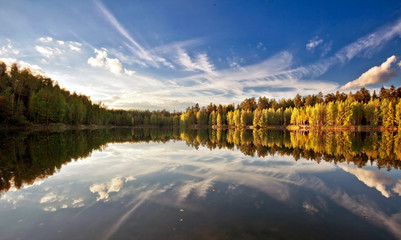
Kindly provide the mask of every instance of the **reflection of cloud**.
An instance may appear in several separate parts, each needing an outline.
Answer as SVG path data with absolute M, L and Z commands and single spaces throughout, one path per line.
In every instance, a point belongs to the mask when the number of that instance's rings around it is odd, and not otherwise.
M 94 184 L 90 187 L 90 191 L 93 193 L 97 193 L 99 196 L 98 198 L 97 196 L 97 201 L 105 199 L 108 199 L 109 196 L 107 192 L 106 185 L 104 184 Z
M 166 191 L 164 190 L 166 189 L 158 189 L 158 186 L 155 186 L 148 189 L 149 190 L 144 190 L 138 194 L 138 196 L 133 199 L 128 205 L 129 205 L 130 209 L 120 217 L 116 223 L 107 230 L 102 239 L 108 240 L 121 226 L 128 218 L 145 200 L 149 200 L 152 197 L 160 194 Z
M 376 206 L 365 198 L 353 197 L 340 190 L 327 187 L 321 178 L 308 176 L 318 172 L 330 171 L 338 168 L 329 163 L 323 162 L 317 165 L 308 161 L 295 161 L 289 156 L 270 156 L 263 158 L 244 156 L 241 152 L 224 149 L 211 151 L 205 147 L 200 147 L 198 152 L 186 147 L 185 142 L 178 142 L 163 144 L 150 143 L 142 144 L 110 144 L 108 148 L 100 152 L 94 153 L 91 158 L 65 166 L 60 174 L 66 174 L 65 169 L 85 163 L 90 168 L 89 175 L 85 177 L 85 181 L 102 176 L 111 176 L 107 180 L 90 185 L 80 183 L 80 186 L 90 186 L 90 194 L 87 187 L 84 191 L 76 191 L 90 195 L 70 198 L 68 203 L 63 202 L 56 205 L 54 200 L 57 194 L 53 192 L 49 192 L 41 198 L 51 206 L 44 206 L 46 211 L 55 211 L 61 208 L 69 208 L 83 206 L 84 200 L 90 198 L 94 201 L 93 194 L 97 195 L 97 200 L 111 201 L 124 200 L 117 203 L 123 202 L 127 203 L 128 198 L 133 200 L 122 207 L 121 212 L 113 212 L 114 225 L 104 231 L 104 239 L 112 238 L 127 221 L 148 201 L 162 202 L 169 206 L 173 205 L 177 208 L 203 210 L 201 206 L 193 206 L 190 201 L 184 201 L 188 196 L 206 198 L 212 185 L 216 183 L 223 183 L 229 185 L 241 186 L 265 193 L 270 197 L 279 201 L 298 201 L 296 195 L 300 189 L 310 189 L 341 206 L 358 216 L 369 215 L 369 220 L 376 225 L 384 225 L 400 237 L 400 231 L 396 229 L 401 227 L 397 222 L 400 218 L 397 214 L 389 215 L 381 211 L 382 206 Z M 309 214 L 316 215 L 326 211 L 327 205 L 323 198 L 316 197 L 315 201 L 309 200 L 297 203 L 301 210 Z M 137 179 L 141 179 L 140 183 L 129 186 L 125 182 Z M 166 172 L 174 177 L 164 178 Z M 120 152 L 119 156 L 114 156 L 112 152 Z M 126 168 L 134 164 L 136 168 Z M 111 192 L 119 193 L 112 196 Z M 100 158 L 105 161 L 96 161 Z M 117 175 L 126 177 L 115 177 Z M 350 171 L 355 169 L 350 167 Z M 365 173 L 361 175 L 370 175 Z
M 40 201 L 41 204 L 48 203 L 56 202 L 58 199 L 57 200 L 57 195 L 53 192 L 51 192 L 41 198 Z
M 84 206 L 85 205 L 84 200 L 83 198 L 78 198 L 70 200 L 68 199 L 70 198 L 62 194 L 57 194 L 54 192 L 49 192 L 41 198 L 39 202 L 44 205 L 42 209 L 45 211 L 53 212 L 57 211 L 58 208 L 65 209 L 69 207 L 69 204 L 71 208 L 79 208 Z
M 384 197 L 389 198 L 392 194 L 386 189 L 386 185 L 390 185 L 392 183 L 392 179 L 383 173 L 381 172 L 369 170 L 358 168 L 356 166 L 344 165 L 339 165 L 339 167 L 343 169 L 345 171 L 350 173 L 354 175 L 361 181 L 367 185 L 367 186 L 376 188 Z
M 113 192 L 119 192 L 123 186 L 123 180 L 122 182 L 121 178 L 117 177 L 115 178 L 113 178 L 109 184 L 108 193 Z
M 136 178 L 132 176 L 130 176 L 126 178 L 125 181 L 126 182 L 136 180 Z
M 72 206 L 74 208 L 79 208 L 84 206 L 85 205 L 84 202 L 83 198 L 79 198 L 74 200 L 73 199 Z
M 362 217 L 367 215 L 370 221 L 376 225 L 386 227 L 397 236 L 401 236 L 401 226 L 398 222 L 400 218 L 399 214 L 389 215 L 381 211 L 379 207 L 365 198 L 355 198 L 338 189 L 330 189 L 319 177 L 309 176 L 312 171 L 330 171 L 336 168 L 332 164 L 326 163 L 316 166 L 302 161 L 294 162 L 292 158 L 278 157 L 273 156 L 258 160 L 270 162 L 270 160 L 291 161 L 292 165 L 284 164 L 276 164 L 272 167 L 268 165 L 252 164 L 251 160 L 256 158 L 245 157 L 239 152 L 232 152 L 228 150 L 210 151 L 202 147 L 195 153 L 179 152 L 169 144 L 159 148 L 152 147 L 152 153 L 146 150 L 142 153 L 137 151 L 133 152 L 126 152 L 127 156 L 135 156 L 135 159 L 145 159 L 147 164 L 141 160 L 136 163 L 138 173 L 130 173 L 136 176 L 148 176 L 163 171 L 173 171 L 178 174 L 192 177 L 192 179 L 170 185 L 178 195 L 178 200 L 171 200 L 171 204 L 175 204 L 192 193 L 196 196 L 206 196 L 194 191 L 203 185 L 205 190 L 215 182 L 219 182 L 250 187 L 266 193 L 273 198 L 282 201 L 291 199 L 290 185 L 293 184 L 310 189 L 324 196 L 328 196 L 334 202 L 356 215 Z M 343 169 L 356 175 L 359 179 L 381 191 L 384 195 L 388 194 L 384 185 L 391 184 L 391 180 L 382 173 L 363 169 L 358 169 L 347 165 L 341 166 Z M 318 197 L 316 202 L 303 202 L 301 206 L 308 214 L 315 214 L 328 208 L 324 199 Z M 159 159 L 161 152 L 156 150 L 163 150 L 163 155 L 169 161 Z
M 48 207 L 44 207 L 43 209 L 44 211 L 53 212 L 57 211 L 58 210 L 54 207 L 50 206 Z
M 297 182 L 297 184 L 314 190 L 316 192 L 327 196 L 331 198 L 334 202 L 348 210 L 352 213 L 356 215 L 361 217 L 368 216 L 368 220 L 372 222 L 377 225 L 387 227 L 397 238 L 401 238 L 401 213 L 397 213 L 389 216 L 385 212 L 381 211 L 379 207 L 372 202 L 365 198 L 354 198 L 343 191 L 339 189 L 332 189 L 327 186 L 321 179 L 317 177 L 312 176 L 304 178 L 302 182 Z
M 401 180 L 398 180 L 397 184 L 392 188 L 394 189 L 392 189 L 394 193 L 398 193 L 399 196 L 401 196 Z
M 0 196 L 0 200 L 5 201 L 12 205 L 12 208 L 15 209 L 17 204 L 19 201 L 24 199 L 25 198 L 22 194 L 20 195 L 14 196 L 14 194 L 10 194 L 10 192 L 6 193 Z
M 192 180 L 184 182 L 184 185 L 178 188 L 178 197 L 181 201 L 182 200 L 186 199 L 191 192 L 195 192 L 198 197 L 205 197 L 207 194 L 208 189 L 212 187 L 213 183 L 213 178 L 209 178 L 202 181 L 192 181 Z
M 308 213 L 312 215 L 319 212 L 319 210 L 314 206 L 312 204 L 308 202 L 303 202 L 302 206 L 305 210 Z
M 107 183 L 97 184 L 93 184 L 90 188 L 91 193 L 96 193 L 100 196 L 97 197 L 97 201 L 101 200 L 108 201 L 109 199 L 109 193 L 115 192 L 119 192 L 122 188 L 124 184 L 124 180 L 120 177 L 115 177 Z M 130 176 L 125 179 L 125 182 L 131 181 L 136 179 L 134 177 Z

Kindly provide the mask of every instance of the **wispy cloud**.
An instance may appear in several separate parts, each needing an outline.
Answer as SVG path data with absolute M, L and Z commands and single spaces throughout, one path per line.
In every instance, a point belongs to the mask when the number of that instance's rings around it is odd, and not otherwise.
M 60 56 L 72 52 L 77 53 L 81 52 L 82 43 L 74 41 L 69 41 L 57 40 L 53 41 L 54 39 L 50 37 L 43 37 L 38 39 L 40 45 L 36 45 L 35 48 L 38 53 L 47 58 L 52 58 L 56 56 Z
M 45 57 L 50 58 L 54 56 L 54 55 L 58 55 L 63 53 L 63 51 L 57 48 L 46 47 L 40 46 L 35 46 L 35 48 L 39 53 Z
M 315 38 L 313 39 L 312 39 L 306 44 L 306 48 L 308 51 L 312 51 L 314 49 L 319 45 L 323 43 L 323 39 Z
M 181 49 L 178 52 L 178 57 L 177 61 L 183 66 L 186 71 L 194 71 L 198 70 L 214 75 L 214 72 L 213 72 L 215 68 L 213 64 L 211 63 L 210 62 L 206 54 L 197 54 L 195 58 L 193 59 L 189 56 L 185 50 Z
M 152 65 L 155 67 L 159 67 L 159 62 L 163 65 L 168 67 L 173 68 L 173 65 L 164 58 L 161 57 L 153 54 L 141 46 L 120 23 L 106 7 L 102 4 L 100 0 L 94 0 L 95 4 L 105 17 L 108 22 L 123 36 L 129 41 L 130 45 L 128 46 L 132 52 L 133 53 L 142 60 L 143 60 Z
M 188 77 L 176 79 L 174 82 L 178 84 L 179 93 L 177 99 L 188 101 L 190 97 L 196 98 L 198 102 L 205 104 L 213 97 L 213 101 L 219 101 L 223 103 L 238 102 L 238 99 L 261 95 L 274 98 L 291 97 L 297 93 L 308 94 L 313 94 L 319 91 L 325 93 L 334 91 L 338 89 L 338 83 L 318 80 L 318 78 L 329 70 L 333 66 L 339 64 L 343 64 L 349 61 L 359 54 L 371 53 L 381 46 L 395 37 L 401 35 L 401 19 L 393 23 L 385 26 L 372 33 L 365 36 L 348 45 L 336 52 L 333 56 L 325 58 L 309 65 L 293 68 L 292 57 L 291 53 L 284 51 L 271 57 L 263 62 L 238 68 L 234 68 L 219 70 L 215 70 L 216 76 L 210 76 L 207 74 L 195 74 Z M 310 49 L 323 44 L 323 40 L 319 39 L 315 39 L 308 44 Z M 324 52 L 328 53 L 331 49 L 331 41 L 326 45 L 322 45 Z M 170 91 L 175 94 L 175 88 Z
M 337 58 L 343 62 L 349 61 L 354 57 L 362 52 L 367 52 L 369 53 L 378 51 L 386 43 L 392 39 L 397 36 L 401 36 L 401 18 L 391 24 L 386 26 L 385 26 L 372 33 L 365 36 L 359 39 L 355 42 L 345 47 L 336 54 L 336 58 Z
M 0 47 L 0 56 L 5 57 L 7 57 L 17 55 L 21 52 L 20 51 L 14 47 L 11 40 L 9 39 L 7 39 L 7 44 Z
M 322 57 L 326 56 L 331 50 L 332 48 L 332 41 L 331 41 L 327 43 L 326 43 L 321 46 L 322 53 L 321 54 Z
M 325 73 L 328 69 L 337 64 L 344 64 L 351 60 L 359 54 L 371 54 L 376 51 L 377 51 L 389 41 L 397 36 L 401 36 L 401 18 L 393 23 L 380 28 L 373 32 L 360 38 L 354 42 L 344 47 L 338 51 L 331 57 L 322 59 L 313 64 L 294 70 L 302 76 L 306 76 L 310 75 L 313 77 L 317 77 Z
M 257 49 L 264 51 L 267 49 L 262 42 L 259 42 L 257 45 Z
M 340 90 L 345 90 L 363 87 L 374 84 L 379 83 L 385 83 L 389 81 L 389 80 L 397 75 L 397 73 L 396 69 L 392 68 L 391 69 L 392 64 L 396 62 L 397 60 L 396 55 L 395 57 L 394 55 L 390 57 L 384 62 L 379 66 L 375 66 L 370 69 L 364 73 L 357 79 L 353 81 L 349 82 L 340 88 Z
M 298 91 L 307 94 L 314 94 L 319 91 L 330 91 L 338 88 L 337 84 L 317 80 L 311 81 L 300 80 L 301 70 L 299 69 L 291 70 L 292 60 L 292 55 L 288 52 L 282 52 L 271 57 L 260 63 L 250 65 L 237 68 L 229 68 L 221 70 L 214 70 L 212 74 L 205 72 L 198 73 L 182 78 L 177 78 L 169 81 L 163 80 L 166 84 L 152 89 L 152 91 L 146 90 L 140 92 L 136 91 L 128 92 L 122 95 L 118 99 L 107 101 L 108 105 L 127 109 L 133 106 L 144 106 L 156 109 L 183 110 L 189 105 L 195 104 L 196 102 L 202 105 L 206 105 L 212 101 L 224 104 L 237 103 L 243 99 L 249 97 L 263 95 L 272 98 L 293 97 Z M 148 101 L 152 98 L 152 104 Z

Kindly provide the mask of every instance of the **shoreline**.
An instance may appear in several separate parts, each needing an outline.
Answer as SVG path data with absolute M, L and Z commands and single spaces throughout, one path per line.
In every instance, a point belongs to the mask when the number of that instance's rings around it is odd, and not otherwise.
M 166 129 L 175 128 L 172 126 L 165 126 L 161 127 L 152 125 L 136 126 L 125 126 L 103 125 L 84 125 L 62 124 L 51 124 L 47 125 L 39 124 L 31 124 L 33 125 L 11 126 L 0 126 L 0 131 L 45 131 L 68 130 L 82 130 L 109 129 L 120 128 L 145 129 L 143 128 L 150 129 L 158 128 L 161 129 Z
M 225 130 L 231 129 L 252 130 L 278 130 L 299 131 L 303 131 L 307 132 L 312 131 L 377 131 L 400 131 L 401 129 L 398 127 L 384 128 L 386 127 L 358 126 L 320 126 L 298 125 L 281 125 L 269 126 L 261 128 L 252 126 L 253 125 L 242 127 L 234 127 L 226 125 L 217 126 L 203 125 L 194 125 L 186 127 L 188 129 L 195 130 L 208 129 L 212 129 L 216 130 L 220 129 Z M 39 124 L 35 124 L 16 126 L 11 126 L 7 125 L 3 126 L 0 126 L 0 131 L 46 131 L 69 130 L 84 130 L 107 129 L 120 128 L 143 129 L 168 129 L 181 128 L 178 126 L 160 126 L 154 125 L 132 126 L 99 125 L 77 125 L 71 124 L 54 123 L 47 125 Z

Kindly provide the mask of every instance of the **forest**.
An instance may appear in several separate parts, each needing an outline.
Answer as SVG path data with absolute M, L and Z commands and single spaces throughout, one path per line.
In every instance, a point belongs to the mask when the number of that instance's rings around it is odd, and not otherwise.
M 0 62 L 0 126 L 28 126 L 34 124 L 48 125 L 58 123 L 78 125 L 148 126 L 194 128 L 205 126 L 233 128 L 266 128 L 280 126 L 298 126 L 312 128 L 347 128 L 361 126 L 398 129 L 401 124 L 401 87 L 396 89 L 393 85 L 389 88 L 382 87 L 378 93 L 362 88 L 354 93 L 349 92 L 349 94 L 337 92 L 324 95 L 320 92 L 315 95 L 302 96 L 298 94 L 292 99 L 269 99 L 264 97 L 244 99 L 240 104 L 218 105 L 211 103 L 207 106 L 200 107 L 198 103 L 182 112 L 138 110 L 122 110 L 108 109 L 103 103 L 93 103 L 88 96 L 72 93 L 61 87 L 51 79 L 41 75 L 35 75 L 28 69 L 21 69 L 15 64 L 8 68 L 5 63 Z

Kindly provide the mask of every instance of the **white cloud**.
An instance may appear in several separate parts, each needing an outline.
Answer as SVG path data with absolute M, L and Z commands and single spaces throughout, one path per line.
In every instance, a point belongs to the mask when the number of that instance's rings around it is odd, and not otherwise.
M 21 68 L 26 68 L 30 69 L 32 73 L 40 74 L 44 74 L 44 72 L 41 67 L 40 67 L 37 65 L 33 65 L 28 63 L 24 61 L 18 60 L 14 58 L 0 58 L 0 61 L 4 62 L 8 67 L 12 67 L 10 66 L 15 63 Z
M 80 52 L 81 50 L 81 48 L 82 44 L 78 42 L 71 41 L 69 42 L 68 42 L 70 50 L 73 51 Z
M 127 70 L 129 69 L 124 68 L 124 73 L 129 76 L 133 76 L 136 72 L 132 70 Z
M 324 40 L 315 38 L 311 40 L 310 39 L 309 43 L 306 44 L 306 48 L 309 52 L 310 51 L 316 48 L 316 47 L 322 43 L 324 42 L 322 41 Z
M 110 71 L 111 72 L 117 75 L 121 73 L 122 69 L 122 65 L 120 61 L 118 59 L 114 58 L 106 58 L 106 65 Z
M 42 55 L 48 58 L 50 58 L 56 55 L 60 55 L 64 53 L 64 51 L 60 49 L 56 48 L 47 47 L 39 46 L 35 46 L 35 49 Z
M 36 51 L 40 53 L 43 56 L 47 58 L 52 58 L 52 57 L 64 55 L 69 52 L 81 52 L 81 48 L 82 44 L 78 42 L 74 41 L 67 41 L 57 40 L 53 41 L 52 37 L 51 40 L 47 37 L 43 37 L 42 40 L 38 40 L 43 44 L 35 46 Z
M 111 72 L 116 75 L 120 74 L 122 70 L 122 63 L 116 58 L 108 58 L 107 49 L 103 48 L 101 50 L 95 49 L 94 52 L 96 53 L 96 57 L 90 57 L 87 62 L 93 67 L 104 67 Z
M 53 41 L 53 38 L 51 37 L 42 37 L 37 40 L 43 43 L 48 43 Z
M 88 63 L 93 67 L 101 67 L 105 66 L 105 62 L 104 59 L 107 58 L 107 50 L 103 48 L 104 49 L 100 50 L 95 49 L 94 52 L 96 53 L 96 57 L 95 58 L 91 57 L 88 59 Z
M 357 88 L 366 86 L 378 83 L 383 83 L 387 82 L 393 77 L 397 75 L 397 71 L 396 70 L 391 68 L 392 63 L 395 63 L 397 59 L 394 55 L 390 57 L 384 62 L 379 66 L 375 66 L 370 69 L 364 73 L 357 79 L 353 81 L 349 82 L 339 89 L 341 90 L 345 90 Z
M 0 55 L 4 57 L 7 57 L 11 55 L 17 55 L 21 52 L 18 49 L 14 48 L 10 39 L 7 39 L 7 44 L 3 46 L 0 47 Z

